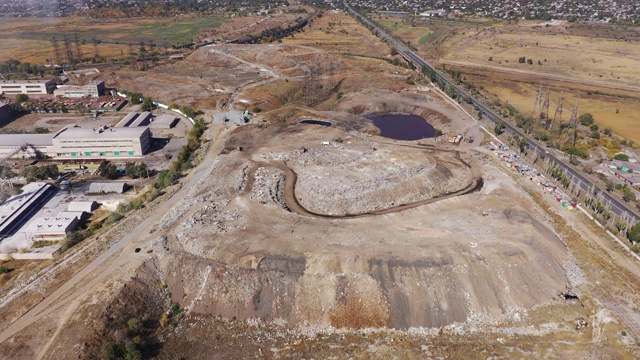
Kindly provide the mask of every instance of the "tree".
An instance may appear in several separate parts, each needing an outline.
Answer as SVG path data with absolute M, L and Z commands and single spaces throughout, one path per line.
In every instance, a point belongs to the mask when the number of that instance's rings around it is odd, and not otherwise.
M 117 167 L 106 160 L 103 160 L 100 164 L 98 170 L 99 175 L 110 179 L 115 179 L 117 176 Z
M 636 196 L 633 190 L 626 186 L 622 188 L 623 198 L 624 201 L 627 202 L 634 201 L 636 200 Z
M 501 119 L 500 121 L 498 121 L 494 128 L 494 132 L 498 135 L 502 134 L 504 131 L 504 123 Z
M 113 359 L 118 358 L 122 354 L 122 350 L 118 343 L 108 342 L 102 345 L 102 355 L 107 359 Z
M 640 242 L 640 222 L 638 222 L 631 226 L 627 232 L 627 236 L 632 243 L 636 243 Z
M 176 183 L 180 177 L 180 173 L 174 170 L 165 170 L 160 172 L 156 181 L 155 187 L 160 190 L 161 190 Z
M 153 101 L 150 97 L 145 97 L 142 106 L 142 110 L 145 111 L 149 111 L 153 110 L 154 106 Z
M 531 65 L 533 64 L 533 60 L 532 59 L 528 59 L 527 62 L 530 66 Z
M 18 174 L 14 173 L 11 168 L 7 166 L 1 166 L 0 164 L 0 179 L 9 179 L 14 177 Z
M 590 127 L 591 132 L 592 131 L 596 131 L 599 130 L 599 126 L 597 124 L 593 123 Z
M 135 93 L 130 93 L 129 96 L 131 104 L 138 104 L 142 103 L 143 99 L 143 97 L 141 93 L 133 92 Z
M 614 157 L 615 160 L 626 161 L 627 161 L 629 160 L 629 156 L 623 153 L 618 153 L 620 154 L 616 154 Z
M 39 166 L 28 166 L 20 170 L 20 175 L 24 177 L 29 181 L 41 180 L 48 179 L 56 179 L 59 175 L 59 171 L 56 165 L 50 164 L 51 165 Z
M 588 113 L 584 113 L 586 114 L 582 114 L 579 118 L 580 123 L 584 126 L 590 126 L 594 121 L 592 114 Z
M 125 359 L 128 360 L 138 360 L 142 359 L 142 354 L 138 347 L 138 345 L 134 342 L 129 341 L 125 345 Z
M 16 101 L 17 103 L 21 103 L 29 100 L 29 99 L 28 95 L 24 94 L 18 94 L 16 97 Z

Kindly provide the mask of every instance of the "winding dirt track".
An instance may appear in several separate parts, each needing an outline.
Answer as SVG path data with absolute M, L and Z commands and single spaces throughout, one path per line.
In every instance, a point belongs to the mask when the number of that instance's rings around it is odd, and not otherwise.
M 483 180 L 479 173 L 477 167 L 471 165 L 458 158 L 463 165 L 469 168 L 471 173 L 470 180 L 465 186 L 458 190 L 451 192 L 432 198 L 410 203 L 399 205 L 384 209 L 356 214 L 340 215 L 336 215 L 322 214 L 308 210 L 300 204 L 295 194 L 295 187 L 297 180 L 297 174 L 284 162 L 257 162 L 252 166 L 248 175 L 248 179 L 246 191 L 249 192 L 255 180 L 255 173 L 258 167 L 274 167 L 285 172 L 285 188 L 284 193 L 286 206 L 293 212 L 301 215 L 329 219 L 349 219 L 381 215 L 398 212 L 458 196 L 470 193 L 481 189 L 483 185 Z

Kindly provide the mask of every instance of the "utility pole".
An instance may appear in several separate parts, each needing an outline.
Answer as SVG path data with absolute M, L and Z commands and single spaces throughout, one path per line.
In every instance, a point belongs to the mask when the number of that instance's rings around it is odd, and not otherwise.
M 578 103 L 576 98 L 576 102 L 573 108 L 569 124 L 569 129 L 570 127 L 573 131 L 573 136 L 572 147 L 576 148 L 575 147 L 577 138 L 577 123 Z
M 542 93 L 543 90 L 542 85 L 540 85 L 536 92 L 536 98 L 534 106 L 532 112 L 532 117 L 535 116 L 535 112 L 539 105 L 541 105 L 541 101 Z
M 553 130 L 553 126 L 556 122 L 556 120 L 561 121 L 562 117 L 563 108 L 563 104 L 564 98 L 562 93 L 559 99 L 557 108 L 553 119 L 549 127 L 549 130 Z
M 63 40 L 66 52 L 67 59 L 70 64 L 73 64 L 74 62 L 74 55 L 72 50 L 70 41 L 67 35 L 63 35 Z
M 548 86 L 546 91 L 542 109 L 541 113 L 541 117 L 547 122 L 547 126 L 549 126 L 549 116 L 550 96 L 550 90 Z
M 129 44 L 129 50 L 130 66 L 132 70 L 136 70 L 136 59 L 134 55 L 133 48 L 133 44 Z
M 97 39 L 94 37 L 93 36 L 92 40 L 94 48 L 94 57 L 97 59 L 99 57 L 98 44 L 99 43 Z
M 140 47 L 139 52 L 140 50 L 140 56 L 142 59 L 142 71 L 147 70 L 146 54 L 146 50 L 144 41 L 141 41 L 140 43 Z
M 56 38 L 54 35 L 51 40 L 54 51 L 54 53 L 56 65 L 61 65 L 61 58 L 60 49 Z
M 77 33 L 75 33 L 74 36 L 74 41 L 76 53 L 76 59 L 78 62 L 82 61 L 82 57 L 83 55 Z

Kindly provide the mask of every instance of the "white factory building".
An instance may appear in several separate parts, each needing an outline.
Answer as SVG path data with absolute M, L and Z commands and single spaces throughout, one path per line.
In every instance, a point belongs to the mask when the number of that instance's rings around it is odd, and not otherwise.
M 45 95 L 51 92 L 55 87 L 51 80 L 2 80 L 0 83 L 0 94 L 9 95 L 25 94 L 28 95 Z
M 56 159 L 74 159 L 78 158 L 87 159 L 141 157 L 147 152 L 151 144 L 151 131 L 146 127 L 127 127 L 119 128 L 104 126 L 94 129 L 80 127 L 76 125 L 70 125 L 53 134 L 0 134 L 0 158 L 27 158 L 32 157 L 38 152 Z
M 54 135 L 52 139 L 52 147 L 48 149 L 48 154 L 55 158 L 109 158 L 138 157 L 144 155 L 150 147 L 151 141 L 151 134 L 149 129 L 145 127 L 131 127 L 120 128 L 104 126 L 96 129 L 83 128 L 76 126 L 70 126 L 61 130 Z
M 68 234 L 76 229 L 82 218 L 83 212 L 72 212 L 64 211 L 53 217 L 42 217 L 37 219 L 32 222 L 22 230 L 32 236 L 34 240 L 45 240 L 52 241 L 64 239 Z
M 101 96 L 101 95 L 105 90 L 105 85 L 103 81 L 98 82 L 91 82 L 87 84 L 82 86 L 68 85 L 62 85 L 57 87 L 53 92 L 56 97 L 76 98 L 89 97 L 96 98 Z

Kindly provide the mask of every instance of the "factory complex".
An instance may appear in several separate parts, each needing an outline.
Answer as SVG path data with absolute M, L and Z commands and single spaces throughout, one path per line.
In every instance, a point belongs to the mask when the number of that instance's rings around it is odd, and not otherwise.
M 138 157 L 142 156 L 148 151 L 151 141 L 151 134 L 148 127 L 116 127 L 102 126 L 96 129 L 84 128 L 74 125 L 70 125 L 53 134 L 0 134 L 0 158 L 22 157 L 29 158 L 38 155 L 45 155 L 55 159 L 100 158 L 115 158 Z

